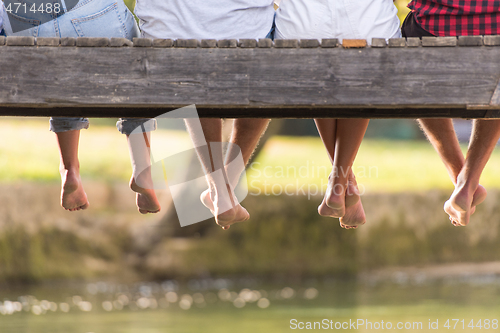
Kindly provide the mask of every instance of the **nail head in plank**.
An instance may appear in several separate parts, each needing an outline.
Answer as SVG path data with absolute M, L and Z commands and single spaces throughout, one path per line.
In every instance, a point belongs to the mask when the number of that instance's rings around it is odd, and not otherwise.
M 318 39 L 301 39 L 299 43 L 301 49 L 302 48 L 318 48 L 320 45 L 320 43 Z
M 299 41 L 296 39 L 278 39 L 274 41 L 276 49 L 277 48 L 298 48 L 299 44 Z
M 217 40 L 215 39 L 202 39 L 201 42 L 200 46 L 203 48 L 216 48 L 217 46 Z
M 35 39 L 34 37 L 14 36 L 8 36 L 6 39 L 6 45 L 9 46 L 34 46 L 35 44 Z
M 5 37 L 4 36 L 0 36 L 0 46 L 6 45 L 5 44 Z
M 133 46 L 133 42 L 126 38 L 120 38 L 112 37 L 114 38 L 110 38 L 110 42 L 109 46 L 112 47 L 128 47 Z
M 500 35 L 486 35 L 485 37 L 484 35 L 483 41 L 485 46 L 500 46 Z
M 419 47 L 421 44 L 421 39 L 418 37 L 409 37 L 406 39 L 406 43 L 408 47 Z
M 182 48 L 197 48 L 199 45 L 199 41 L 196 39 L 177 39 L 175 42 L 175 47 Z
M 422 38 L 422 46 L 427 47 L 453 47 L 457 45 L 457 38 L 455 37 L 435 37 L 425 36 L 423 37 Z
M 365 48 L 367 45 L 367 41 L 364 39 L 343 39 L 342 46 L 345 48 Z
M 105 47 L 109 46 L 109 39 L 107 38 L 84 37 L 83 37 L 78 37 L 76 40 L 76 46 L 79 47 Z
M 261 48 L 271 48 L 273 46 L 273 42 L 272 39 L 266 38 L 262 39 L 259 39 L 258 42 L 258 47 Z
M 389 41 L 388 46 L 391 48 L 395 48 L 406 47 L 406 39 L 404 38 L 390 38 Z
M 222 39 L 217 42 L 217 46 L 220 48 L 236 48 L 238 45 L 238 41 L 235 39 Z
M 372 38 L 372 40 L 371 47 L 376 48 L 385 48 L 387 45 L 386 39 L 384 38 Z
M 38 46 L 57 47 L 60 45 L 60 38 L 52 37 L 40 37 L 36 38 L 36 45 Z
M 337 38 L 332 38 L 330 39 L 322 39 L 321 43 L 321 47 L 324 48 L 335 48 L 339 46 L 339 42 Z
M 60 44 L 62 46 L 76 46 L 76 38 L 72 37 L 63 37 L 62 39 L 61 37 Z
M 152 47 L 153 43 L 152 39 L 146 38 L 133 38 L 133 46 L 136 47 Z
M 461 46 L 482 46 L 483 44 L 483 36 L 459 36 L 458 39 L 458 45 Z

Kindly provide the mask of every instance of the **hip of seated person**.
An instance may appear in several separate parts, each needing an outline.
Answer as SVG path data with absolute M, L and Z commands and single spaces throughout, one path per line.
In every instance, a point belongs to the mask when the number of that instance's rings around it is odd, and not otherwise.
M 138 18 L 143 37 L 148 38 L 195 39 L 241 39 L 245 38 L 254 39 L 265 38 L 273 28 L 275 11 L 273 6 L 274 0 L 241 0 L 237 1 L 231 0 L 193 0 L 187 1 L 181 0 L 158 1 L 154 0 L 138 0 L 134 11 Z
M 284 0 L 277 11 L 275 39 L 305 39 L 338 38 L 340 42 L 344 39 L 366 39 L 370 44 L 372 38 L 396 38 L 401 37 L 400 24 L 396 8 L 392 0 Z
M 15 13 L 12 11 L 8 16 L 8 21 L 5 25 L 6 36 L 58 37 L 119 37 L 131 39 L 140 35 L 139 31 L 133 15 L 128 9 L 122 0 L 84 0 L 74 1 L 70 5 L 70 1 L 66 0 L 63 6 L 51 7 L 52 14 L 48 14 L 47 11 L 31 11 L 30 8 L 25 12 L 23 7 Z

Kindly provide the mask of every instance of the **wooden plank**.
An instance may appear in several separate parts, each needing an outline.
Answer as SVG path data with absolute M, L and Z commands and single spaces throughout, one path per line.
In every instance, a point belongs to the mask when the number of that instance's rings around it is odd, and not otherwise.
M 385 38 L 372 38 L 371 47 L 378 48 L 383 48 L 387 47 L 387 42 Z
M 238 46 L 241 48 L 256 48 L 257 46 L 257 40 L 253 39 L 240 39 L 238 43 Z
M 235 39 L 222 39 L 224 40 L 219 40 L 217 43 L 217 47 L 222 48 L 236 48 L 238 45 L 238 41 Z
M 70 37 L 63 37 L 65 38 L 61 38 L 60 45 L 66 47 L 72 47 L 76 46 L 76 38 Z
M 38 37 L 36 40 L 36 44 L 37 46 L 52 47 L 58 47 L 60 44 L 60 38 L 42 37 Z
M 136 47 L 151 47 L 153 46 L 153 42 L 152 39 L 146 38 L 133 38 L 133 46 Z
M 319 40 L 317 39 L 301 39 L 299 43 L 300 48 L 316 48 L 320 46 Z
M 343 39 L 342 44 L 343 47 L 346 48 L 365 48 L 367 45 L 367 41 L 363 39 Z
M 197 48 L 200 44 L 200 42 L 198 40 L 194 39 L 179 39 L 174 42 L 174 46 L 178 48 Z
M 158 48 L 168 48 L 173 47 L 174 43 L 175 42 L 171 39 L 155 39 L 157 38 L 153 39 L 153 47 Z
M 112 47 L 129 47 L 133 46 L 133 42 L 126 38 L 120 38 L 112 37 L 114 38 L 110 38 L 109 46 Z
M 298 119 L 323 118 L 355 118 L 386 119 L 397 118 L 406 119 L 429 118 L 462 118 L 466 119 L 481 118 L 500 118 L 500 109 L 466 109 L 461 107 L 445 108 L 410 108 L 406 107 L 396 108 L 374 108 L 358 107 L 340 108 L 308 107 L 283 108 L 269 107 L 230 107 L 224 108 L 197 106 L 197 110 L 200 117 L 217 118 L 279 118 Z M 170 111 L 176 108 L 153 108 L 146 106 L 138 107 L 66 107 L 46 108 L 2 107 L 1 116 L 51 117 L 49 116 L 113 118 L 127 117 L 132 118 L 153 118 Z
M 388 45 L 390 48 L 401 47 L 406 47 L 406 39 L 404 38 L 390 38 L 389 41 Z
M 299 41 L 295 39 L 276 39 L 274 42 L 275 47 L 278 48 L 298 48 L 299 46 Z
M 397 117 L 482 117 L 489 110 L 500 108 L 490 103 L 500 77 L 500 47 L 411 48 L 369 48 L 355 49 L 333 48 L 292 49 L 280 48 L 230 48 L 226 49 L 150 48 L 127 47 L 123 48 L 77 48 L 73 47 L 47 48 L 12 47 L 0 47 L 0 114 L 37 115 L 47 115 L 150 116 L 151 110 L 160 111 L 195 104 L 207 115 L 214 116 L 234 113 L 234 117 L 252 116 L 297 117 L 330 116 Z
M 417 37 L 408 37 L 406 40 L 407 46 L 410 47 L 417 47 L 421 46 L 421 39 Z
M 79 37 L 77 38 L 76 39 L 76 46 L 79 47 L 94 47 L 98 48 L 103 47 L 107 47 L 109 44 L 109 38 L 93 37 Z
M 262 39 L 259 39 L 258 42 L 258 47 L 261 48 L 271 48 L 273 46 L 273 42 L 272 39 L 266 38 Z
M 322 39 L 321 43 L 321 47 L 324 48 L 335 48 L 339 46 L 339 42 L 337 38 L 331 38 L 329 39 Z
M 424 36 L 423 38 L 422 36 L 422 41 L 421 45 L 425 47 L 453 47 L 457 45 L 457 38 L 455 37 L 436 37 Z
M 216 48 L 217 46 L 217 40 L 215 39 L 202 39 L 200 45 L 200 47 L 205 48 Z
M 483 44 L 483 36 L 459 36 L 458 39 L 458 45 L 461 46 L 482 46 Z
M 500 46 L 500 36 L 498 35 L 493 35 L 491 36 L 484 36 L 483 41 L 485 46 Z
M 6 38 L 6 41 L 5 45 L 10 46 L 34 46 L 35 44 L 35 39 L 34 37 L 14 36 L 10 36 Z

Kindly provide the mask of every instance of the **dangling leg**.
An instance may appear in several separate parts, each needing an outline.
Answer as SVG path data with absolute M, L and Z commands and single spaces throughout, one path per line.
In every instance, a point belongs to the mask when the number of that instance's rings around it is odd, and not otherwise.
M 366 220 L 363 208 L 360 199 L 356 181 L 352 169 L 352 165 L 360 145 L 368 124 L 368 120 L 353 119 L 349 120 L 343 119 L 316 119 L 315 121 L 319 132 L 333 165 L 333 169 L 330 175 L 328 188 L 322 203 L 318 209 L 319 215 L 341 218 L 340 222 L 342 227 L 348 228 L 357 228 L 358 225 L 364 224 Z
M 480 177 L 500 137 L 500 120 L 475 120 L 470 143 L 464 165 L 457 178 L 455 190 L 444 206 L 445 210 L 455 224 L 464 226 L 468 224 L 472 209 L 474 204 L 473 202 L 478 190 Z
M 62 183 L 61 192 L 61 205 L 65 210 L 74 211 L 86 209 L 89 205 L 86 194 L 83 188 L 79 172 L 78 147 L 80 130 L 70 130 L 62 132 L 57 132 L 56 134 L 60 155 L 60 171 Z
M 452 119 L 419 119 L 419 123 L 430 142 L 437 152 L 445 166 L 451 180 L 456 187 L 457 184 L 457 179 L 464 166 L 465 160 L 456 135 L 453 124 Z M 475 207 L 485 200 L 487 193 L 484 187 L 479 184 L 473 196 L 471 215 L 475 212 Z

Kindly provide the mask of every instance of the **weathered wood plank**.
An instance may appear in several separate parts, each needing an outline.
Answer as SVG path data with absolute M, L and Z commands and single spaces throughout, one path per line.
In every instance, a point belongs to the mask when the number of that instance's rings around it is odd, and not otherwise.
M 371 43 L 371 47 L 378 48 L 383 48 L 387 47 L 387 42 L 385 38 L 373 38 Z
M 441 117 L 483 118 L 487 111 L 500 109 L 500 105 L 490 104 L 500 78 L 500 48 L 492 47 L 415 48 L 367 48 L 355 49 L 333 48 L 230 48 L 226 49 L 182 48 L 94 48 L 31 48 L 10 46 L 0 48 L 0 114 L 34 115 L 125 116 L 151 116 L 156 113 L 195 103 L 205 116 L 262 117 L 380 117 L 394 118 Z
M 37 46 L 54 47 L 58 47 L 60 44 L 60 38 L 42 37 L 38 37 L 36 40 L 36 44 Z

